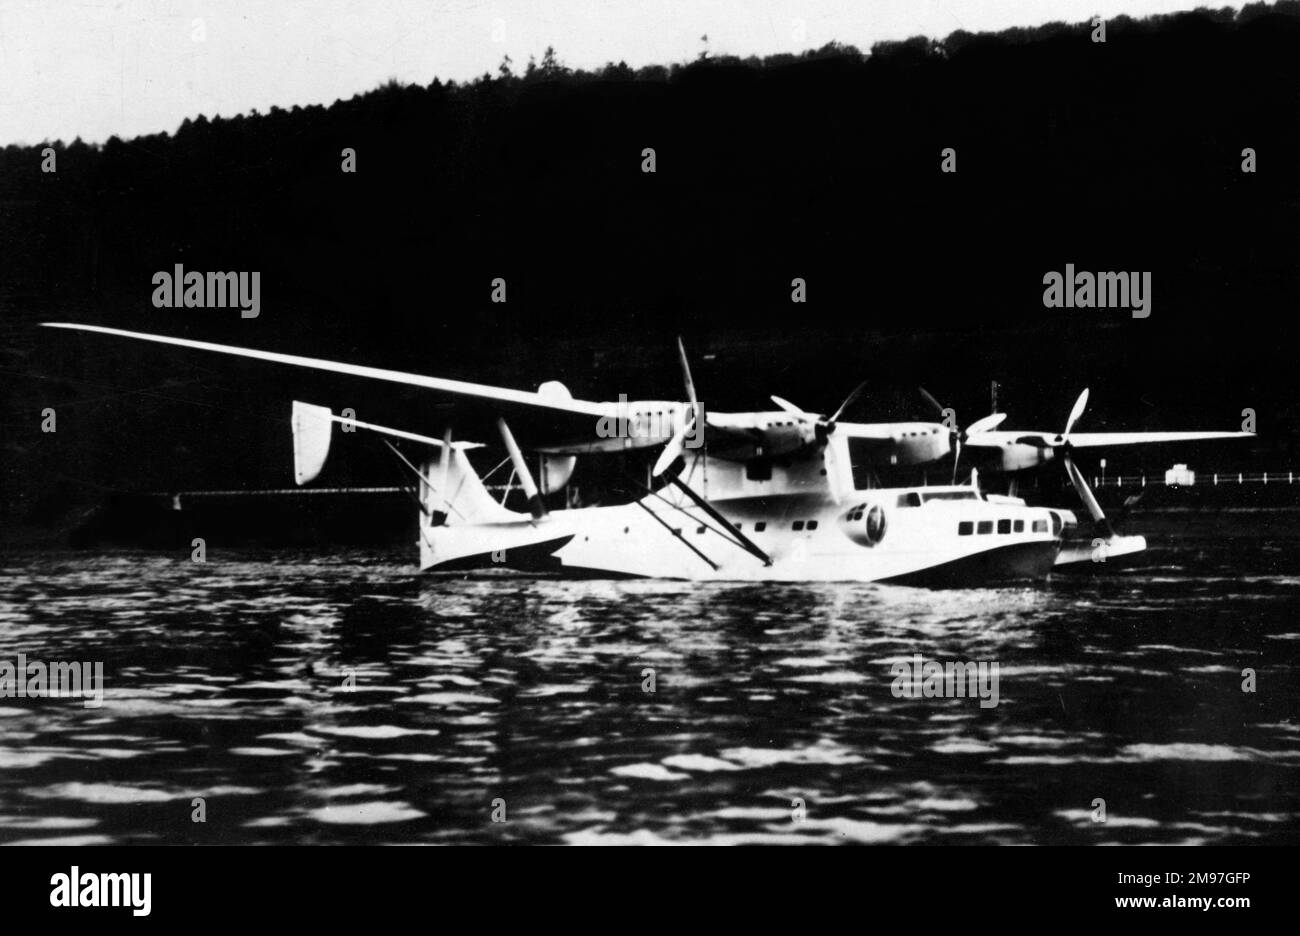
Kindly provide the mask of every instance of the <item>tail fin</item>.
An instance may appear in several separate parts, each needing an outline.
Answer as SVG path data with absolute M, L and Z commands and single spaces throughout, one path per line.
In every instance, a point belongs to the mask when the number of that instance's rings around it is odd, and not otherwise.
M 470 463 L 464 449 L 454 445 L 451 454 L 451 460 L 446 472 L 446 492 L 436 489 L 442 484 L 443 470 L 440 455 L 427 460 L 421 467 L 422 476 L 419 487 L 419 497 L 429 515 L 445 513 L 447 525 L 453 525 L 517 520 L 524 516 L 504 508 L 495 501 Z

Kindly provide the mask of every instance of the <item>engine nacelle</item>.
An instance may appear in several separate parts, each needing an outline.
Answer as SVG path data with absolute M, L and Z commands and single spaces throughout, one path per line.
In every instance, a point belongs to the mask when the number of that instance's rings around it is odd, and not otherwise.
M 796 421 L 789 425 L 779 423 L 770 425 L 761 430 L 761 440 L 754 444 L 753 457 L 764 458 L 775 458 L 803 451 L 814 442 L 816 437 L 812 428 Z
M 950 434 L 937 427 L 920 424 L 917 427 L 897 434 L 894 439 L 894 450 L 890 459 L 891 464 L 906 466 L 926 464 L 944 458 L 951 450 Z
M 1055 456 L 1054 450 L 1050 448 L 1040 448 L 1035 446 L 1023 444 L 1012 444 L 1001 449 L 999 453 L 1001 461 L 1000 467 L 1002 471 L 1008 472 L 1035 468 L 1052 460 Z
M 948 429 L 938 423 L 913 423 L 894 423 L 870 427 L 872 431 L 870 435 L 857 433 L 853 426 L 841 426 L 841 432 L 850 438 L 855 453 L 866 454 L 875 466 L 911 466 L 925 464 L 941 459 L 951 451 L 951 435 Z

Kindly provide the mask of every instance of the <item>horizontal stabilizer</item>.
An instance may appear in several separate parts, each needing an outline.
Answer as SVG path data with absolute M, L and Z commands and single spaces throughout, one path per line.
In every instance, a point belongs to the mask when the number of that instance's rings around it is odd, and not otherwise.
M 292 425 L 294 441 L 295 482 L 300 485 L 308 483 L 316 478 L 322 470 L 330 448 L 332 427 L 334 423 L 349 427 L 354 427 L 394 437 L 442 448 L 445 443 L 440 439 L 335 415 L 329 408 L 293 401 Z M 481 443 L 453 442 L 452 449 L 459 451 L 482 448 Z

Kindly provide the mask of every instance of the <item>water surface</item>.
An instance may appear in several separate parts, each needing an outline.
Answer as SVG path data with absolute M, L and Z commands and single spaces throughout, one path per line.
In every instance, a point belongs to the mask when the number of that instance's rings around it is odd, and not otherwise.
M 1291 541 L 1201 538 L 1149 550 L 1141 567 L 1096 578 L 1061 579 L 1039 588 L 938 591 L 864 585 L 753 585 L 440 578 L 418 575 L 405 553 L 211 553 L 206 565 L 159 553 L 32 553 L 0 562 L 0 659 L 102 660 L 107 684 L 103 707 L 86 709 L 79 700 L 0 698 L 0 842 L 331 843 L 481 842 L 1296 843 L 1300 806 L 1300 561 Z M 975 699 L 896 699 L 889 664 L 917 653 L 928 659 L 999 662 L 999 705 L 982 709 Z M 1258 692 L 1241 692 L 1245 667 L 1255 669 Z M 203 797 L 206 822 L 193 822 L 195 797 Z M 1093 821 L 1097 798 L 1105 799 L 1106 822 Z

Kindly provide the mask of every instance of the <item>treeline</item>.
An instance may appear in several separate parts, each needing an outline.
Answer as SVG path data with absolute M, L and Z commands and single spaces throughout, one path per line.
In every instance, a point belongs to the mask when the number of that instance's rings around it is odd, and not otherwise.
M 863 376 L 873 381 L 861 416 L 922 416 L 911 389 L 919 381 L 963 411 L 986 408 L 988 380 L 997 379 L 1022 424 L 1058 422 L 1081 386 L 1096 385 L 1092 425 L 1237 425 L 1242 407 L 1257 409 L 1262 433 L 1290 424 L 1296 409 L 1285 375 L 1295 327 L 1275 311 L 1297 308 L 1295 237 L 1299 223 L 1300 3 L 1107 22 L 1103 44 L 1089 22 L 876 44 L 867 54 L 847 44 L 761 59 L 709 58 L 667 67 L 570 70 L 554 52 L 465 84 L 388 85 L 335 104 L 186 120 L 175 132 L 95 145 L 51 143 L 56 171 L 42 172 L 45 144 L 0 150 L 0 323 L 9 392 L 2 412 L 8 507 L 62 502 L 89 478 L 107 488 L 162 486 L 181 462 L 192 487 L 283 482 L 285 441 L 229 414 L 281 406 L 284 375 L 41 331 L 34 323 L 54 317 L 194 336 L 526 387 L 558 376 L 579 396 L 679 396 L 672 337 L 682 332 L 696 356 L 696 379 L 713 408 L 759 408 L 774 391 L 813 409 L 831 407 Z M 1044 309 L 1042 276 L 1069 263 L 1086 270 L 1151 271 L 1153 315 L 1140 323 L 1119 312 Z M 233 310 L 154 309 L 151 276 L 180 262 L 189 270 L 260 270 L 262 314 L 250 323 Z M 331 386 L 307 383 L 317 402 L 372 405 L 366 387 L 330 400 Z M 38 436 L 43 407 L 61 407 L 58 441 Z M 167 449 L 142 466 L 128 451 Z M 794 280 L 806 283 L 806 303 L 791 302 Z M 506 302 L 493 302 L 495 280 L 504 281 Z

